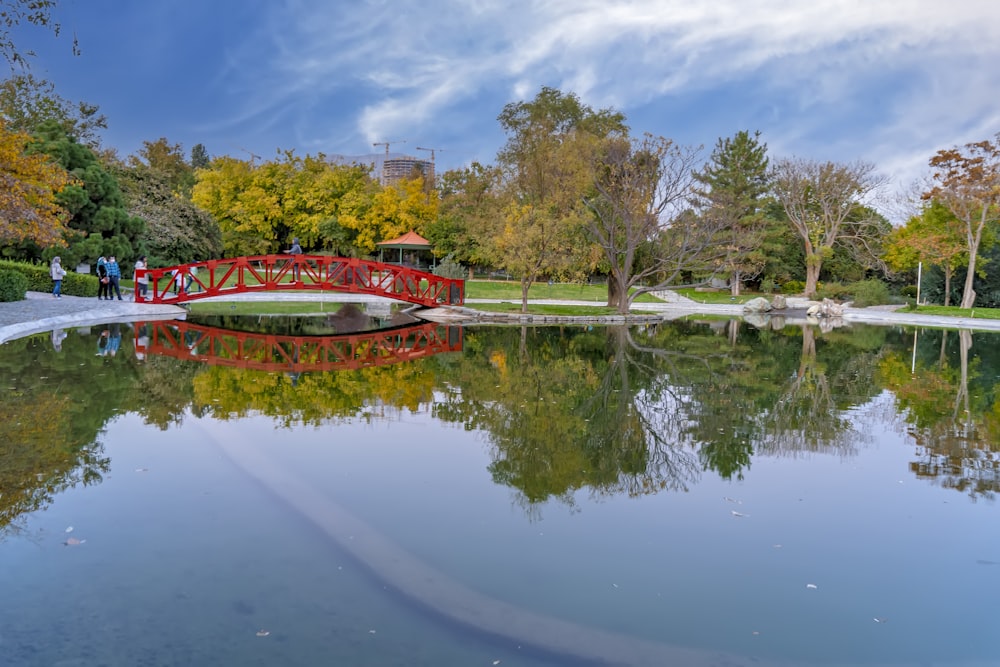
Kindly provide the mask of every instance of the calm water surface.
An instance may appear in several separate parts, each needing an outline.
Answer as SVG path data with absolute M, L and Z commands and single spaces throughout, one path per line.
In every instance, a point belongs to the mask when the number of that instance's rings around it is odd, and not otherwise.
M 890 328 L 760 330 L 735 323 L 677 323 L 648 328 L 405 328 L 389 334 L 311 336 L 314 326 L 226 318 L 187 325 L 111 325 L 31 337 L 0 346 L 0 564 L 0 665 L 764 665 L 1000 665 L 1000 512 L 994 499 L 1000 484 L 1000 341 L 991 334 Z

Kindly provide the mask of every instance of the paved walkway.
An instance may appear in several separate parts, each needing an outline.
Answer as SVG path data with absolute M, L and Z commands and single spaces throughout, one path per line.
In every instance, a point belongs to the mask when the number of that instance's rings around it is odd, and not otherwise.
M 26 300 L 0 303 L 0 343 L 37 333 L 42 333 L 58 328 L 83 327 L 112 322 L 167 319 L 183 319 L 188 312 L 179 306 L 135 303 L 128 294 L 122 301 L 99 300 L 95 297 L 64 296 L 57 299 L 48 293 L 28 292 Z M 931 316 L 877 308 L 848 308 L 844 316 L 844 321 L 885 325 L 909 325 L 944 328 L 964 328 L 980 330 L 1000 331 L 1000 320 Z M 735 304 L 702 304 L 669 291 L 657 296 L 668 299 L 660 303 L 640 303 L 633 306 L 634 311 L 655 313 L 667 320 L 698 314 L 739 317 L 743 315 L 742 306 Z M 220 300 L 297 301 L 346 301 L 357 302 L 390 301 L 384 298 L 359 295 L 274 293 L 225 297 Z M 584 301 L 534 300 L 532 304 L 550 304 L 587 306 L 602 305 Z M 477 303 L 497 303 L 501 300 L 482 300 L 468 299 L 465 306 L 472 307 Z M 805 303 L 799 304 L 793 298 L 789 306 L 796 308 Z

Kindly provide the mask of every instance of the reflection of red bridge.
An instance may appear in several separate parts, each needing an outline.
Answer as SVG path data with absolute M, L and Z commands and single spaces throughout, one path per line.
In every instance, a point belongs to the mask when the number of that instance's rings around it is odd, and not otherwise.
M 144 270 L 149 286 L 147 301 L 155 303 L 181 303 L 200 299 L 245 293 L 258 293 L 280 291 L 316 291 L 350 293 L 380 296 L 429 307 L 446 304 L 459 305 L 464 302 L 464 280 L 450 279 L 398 265 L 350 258 L 300 254 L 296 255 L 271 255 L 212 260 L 164 268 Z
M 182 321 L 136 322 L 135 351 L 137 355 L 160 355 L 209 364 L 268 371 L 289 372 L 348 370 L 416 360 L 442 353 L 462 350 L 462 329 L 433 323 L 333 336 L 287 336 L 250 333 L 198 325 Z

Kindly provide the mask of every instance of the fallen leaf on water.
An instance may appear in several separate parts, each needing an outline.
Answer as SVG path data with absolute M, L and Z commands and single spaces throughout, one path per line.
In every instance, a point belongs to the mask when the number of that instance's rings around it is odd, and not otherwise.
M 74 530 L 73 526 L 70 526 L 65 529 L 66 534 L 67 533 L 69 533 L 73 531 Z
M 734 517 L 741 518 L 745 518 L 749 516 L 748 514 L 744 514 L 736 511 L 731 511 L 731 515 Z
M 884 623 L 888 620 L 883 617 L 874 617 L 873 620 L 877 623 Z
M 148 468 L 137 468 L 136 467 L 135 472 L 140 473 L 148 472 Z
M 256 632 L 256 636 L 259 637 L 264 637 L 269 636 L 270 632 L 269 631 L 264 629 L 261 629 Z
M 491 663 L 494 665 L 498 665 L 502 662 L 499 660 L 495 660 Z
M 740 500 L 729 497 L 724 497 L 725 501 L 738 504 L 743 504 Z
M 67 546 L 77 546 L 82 544 L 86 542 L 86 540 L 82 540 L 74 537 L 69 537 L 63 544 Z
M 817 585 L 813 584 L 809 583 L 811 584 L 807 584 L 806 587 L 808 589 L 816 589 L 818 588 Z

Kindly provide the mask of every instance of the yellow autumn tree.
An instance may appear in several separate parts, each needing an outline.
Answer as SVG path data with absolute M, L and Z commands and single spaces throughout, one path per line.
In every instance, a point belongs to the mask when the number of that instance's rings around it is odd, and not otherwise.
M 206 169 L 199 170 L 192 194 L 193 202 L 209 211 L 220 223 L 226 255 L 262 254 L 286 251 L 293 237 L 298 237 L 306 252 L 326 246 L 347 244 L 351 240 L 340 232 L 340 227 L 357 227 L 357 220 L 365 217 L 357 212 L 369 205 L 369 188 L 371 180 L 367 168 L 332 163 L 323 155 L 300 157 L 287 150 L 275 160 L 258 163 L 227 157 L 216 158 Z
M 16 243 L 29 240 L 43 247 L 64 244 L 62 236 L 69 213 L 58 204 L 56 194 L 73 181 L 72 177 L 45 154 L 26 154 L 25 149 L 31 140 L 28 135 L 7 131 L 4 121 L 0 120 L 0 243 Z
M 426 229 L 438 216 L 438 198 L 435 193 L 426 191 L 424 177 L 410 179 L 403 179 L 393 184 L 389 184 L 373 195 L 369 206 L 359 208 L 361 214 L 354 216 L 345 216 L 340 223 L 356 232 L 355 244 L 363 251 L 374 252 L 377 242 L 397 237 L 409 231 L 414 231 L 420 234 L 426 233 Z

